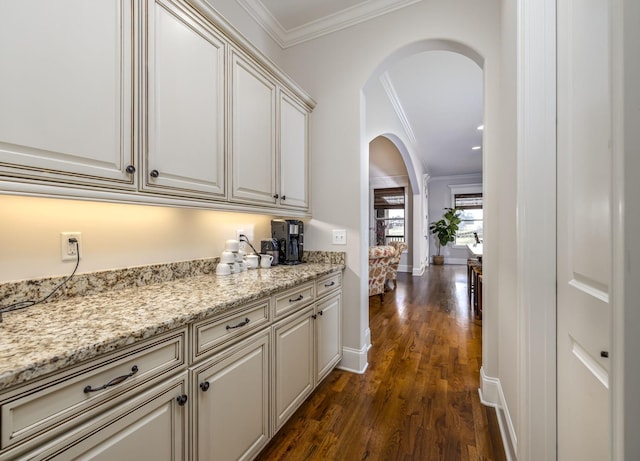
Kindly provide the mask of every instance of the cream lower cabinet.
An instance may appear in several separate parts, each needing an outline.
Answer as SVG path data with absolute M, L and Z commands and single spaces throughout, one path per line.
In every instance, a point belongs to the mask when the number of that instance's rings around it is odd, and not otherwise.
M 18 459 L 41 460 L 66 460 L 75 459 L 103 461 L 136 459 L 138 460 L 171 461 L 188 459 L 187 420 L 188 422 L 187 372 L 183 373 L 148 390 L 135 392 L 131 399 L 74 429 L 70 435 L 61 437 Z
M 269 420 L 269 390 L 270 332 L 268 328 L 214 356 L 192 370 L 193 420 L 193 440 L 194 460 L 206 461 L 211 460 L 250 460 L 265 446 L 270 437 Z
M 341 292 L 339 291 L 324 298 L 316 303 L 315 316 L 316 364 L 316 383 L 318 383 L 327 376 L 342 358 L 342 323 Z
M 274 390 L 273 394 L 274 416 L 274 434 L 304 401 L 314 388 L 315 383 L 314 354 L 314 305 L 309 305 L 274 325 L 273 329 L 274 345 Z

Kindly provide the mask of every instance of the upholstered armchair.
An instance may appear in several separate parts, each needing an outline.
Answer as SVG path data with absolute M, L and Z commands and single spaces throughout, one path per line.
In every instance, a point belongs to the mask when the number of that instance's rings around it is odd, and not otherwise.
M 382 301 L 385 288 L 386 279 L 391 260 L 395 253 L 395 249 L 391 246 L 375 246 L 369 248 L 369 296 L 379 294 Z
M 393 289 L 397 288 L 397 275 L 399 264 L 402 254 L 408 247 L 407 243 L 403 242 L 391 241 L 393 242 L 389 242 L 389 246 L 392 246 L 394 249 L 394 254 L 391 258 L 389 263 L 389 267 L 386 276 L 386 280 L 393 282 Z

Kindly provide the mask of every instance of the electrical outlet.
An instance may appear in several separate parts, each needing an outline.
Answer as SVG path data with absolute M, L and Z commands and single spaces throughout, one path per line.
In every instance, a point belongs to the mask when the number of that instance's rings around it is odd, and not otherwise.
M 61 232 L 61 257 L 63 261 L 77 260 L 79 250 L 81 246 L 81 232 Z M 72 240 L 75 239 L 75 242 Z
M 342 229 L 334 229 L 332 232 L 332 242 L 333 244 L 346 245 L 346 230 Z
M 246 251 L 246 245 L 245 240 L 241 239 L 241 235 L 246 235 L 244 230 L 242 229 L 237 229 L 236 234 L 236 240 L 238 240 L 239 244 L 239 250 L 242 251 Z
M 236 234 L 236 238 L 240 243 L 239 248 L 243 251 L 247 252 L 248 245 L 243 239 L 241 242 L 240 236 L 241 234 L 245 236 L 248 241 L 252 243 L 253 237 L 253 226 L 248 226 L 243 229 L 237 229 Z

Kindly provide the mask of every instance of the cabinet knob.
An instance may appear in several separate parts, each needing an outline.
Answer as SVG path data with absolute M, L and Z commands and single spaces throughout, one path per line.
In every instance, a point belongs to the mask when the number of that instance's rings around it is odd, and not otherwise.
M 200 387 L 203 392 L 205 392 L 209 389 L 210 385 L 211 384 L 207 381 L 200 383 Z
M 131 165 L 129 165 L 126 167 L 126 171 L 128 174 L 132 174 L 136 172 L 136 170 L 135 166 Z
M 286 200 L 286 196 L 284 194 L 281 198 L 281 200 Z
M 323 311 L 321 310 L 317 313 L 321 316 L 323 315 Z
M 317 320 L 317 315 L 313 314 L 311 317 L 315 320 L 316 318 Z
M 179 406 L 184 406 L 187 402 L 188 398 L 187 395 L 184 394 L 176 398 L 176 400 Z
M 606 358 L 610 357 L 609 356 L 609 352 L 607 351 L 601 351 L 600 353 L 601 357 Z
M 275 193 L 277 194 L 273 195 L 273 198 L 278 199 L 279 198 L 279 194 Z
M 159 177 L 159 173 L 157 169 L 156 171 L 155 169 L 151 171 L 150 174 L 151 177 L 155 178 Z

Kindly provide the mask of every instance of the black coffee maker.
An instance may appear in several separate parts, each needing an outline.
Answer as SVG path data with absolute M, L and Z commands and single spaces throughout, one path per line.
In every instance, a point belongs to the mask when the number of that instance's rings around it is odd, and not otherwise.
M 292 265 L 298 264 L 302 262 L 303 254 L 303 229 L 304 225 L 302 221 L 296 220 L 288 220 L 276 219 L 271 221 L 272 238 L 276 239 L 279 245 L 279 262 L 283 264 Z

